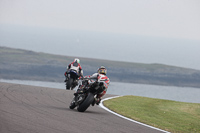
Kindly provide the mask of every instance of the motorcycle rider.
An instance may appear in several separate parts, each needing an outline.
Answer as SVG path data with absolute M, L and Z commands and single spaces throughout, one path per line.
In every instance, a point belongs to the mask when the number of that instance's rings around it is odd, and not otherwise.
M 94 107 L 95 102 L 98 106 L 102 98 L 106 93 L 108 86 L 110 82 L 109 78 L 106 76 L 107 72 L 107 70 L 104 66 L 100 66 L 102 67 L 98 68 L 97 73 L 94 73 L 94 74 L 90 76 L 86 76 L 86 78 L 90 79 L 87 84 L 89 85 L 87 86 L 91 86 L 95 87 L 99 82 L 99 87 L 103 90 L 102 92 L 96 95 L 95 99 L 92 104 Z M 76 93 L 75 92 L 75 96 L 77 92 L 79 93 L 83 90 L 79 89 L 78 89 Z M 97 81 L 93 81 L 92 79 L 97 79 Z
M 83 72 L 82 68 L 80 64 L 80 60 L 77 58 L 75 58 L 73 62 L 69 64 L 65 73 L 64 72 L 65 78 L 66 78 L 64 82 L 67 82 L 68 80 L 68 75 L 70 70 L 74 70 L 78 73 L 78 77 L 81 77 L 79 76 L 83 77 Z

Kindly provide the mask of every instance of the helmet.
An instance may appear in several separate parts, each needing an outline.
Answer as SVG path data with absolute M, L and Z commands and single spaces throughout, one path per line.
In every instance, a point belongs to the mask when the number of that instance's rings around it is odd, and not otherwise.
M 74 62 L 79 63 L 80 63 L 80 61 L 77 57 L 76 59 L 75 57 Z
M 107 71 L 107 70 L 104 66 L 100 66 L 102 67 L 98 68 L 98 71 L 96 71 L 100 74 L 102 74 L 106 75 Z

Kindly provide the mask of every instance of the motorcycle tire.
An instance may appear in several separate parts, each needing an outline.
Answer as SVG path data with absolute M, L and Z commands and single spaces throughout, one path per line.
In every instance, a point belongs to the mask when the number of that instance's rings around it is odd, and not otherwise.
M 69 108 L 72 109 L 74 109 L 76 106 L 74 100 L 75 102 L 75 96 L 70 104 Z
M 89 93 L 85 100 L 77 107 L 77 110 L 80 112 L 84 112 L 90 105 L 94 100 L 94 94 L 90 93 Z
M 67 82 L 66 89 L 69 90 L 70 90 L 72 86 L 73 80 L 74 79 L 70 78 L 69 79 Z

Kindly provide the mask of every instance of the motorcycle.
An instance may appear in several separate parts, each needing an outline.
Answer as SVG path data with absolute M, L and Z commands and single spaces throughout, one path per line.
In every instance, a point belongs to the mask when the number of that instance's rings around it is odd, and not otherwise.
M 73 90 L 78 84 L 78 77 L 79 77 L 77 72 L 75 70 L 71 70 L 69 71 L 67 77 L 68 75 L 67 79 L 68 79 L 66 82 L 66 89 L 69 90 Z
M 104 91 L 104 87 L 103 86 L 104 82 L 98 82 L 97 78 L 96 81 L 92 83 L 87 82 L 92 79 L 86 78 L 85 78 L 81 81 L 80 79 L 79 83 L 79 87 L 74 95 L 75 95 L 73 99 L 70 104 L 69 108 L 72 109 L 74 109 L 76 107 L 79 112 L 84 112 L 90 105 L 94 106 L 95 102 L 95 98 L 94 97 L 98 94 Z

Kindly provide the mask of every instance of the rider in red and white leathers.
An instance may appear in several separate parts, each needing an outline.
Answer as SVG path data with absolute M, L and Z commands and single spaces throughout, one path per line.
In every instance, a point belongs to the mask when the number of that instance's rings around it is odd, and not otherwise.
M 80 60 L 77 58 L 75 58 L 73 62 L 68 65 L 67 70 L 64 74 L 66 78 L 65 83 L 68 79 L 68 74 L 70 70 L 75 70 L 78 74 L 79 78 L 80 76 L 83 77 L 83 72 L 82 68 L 80 64 Z
M 109 78 L 106 76 L 107 71 L 105 67 L 103 66 L 102 66 L 96 71 L 98 72 L 93 74 L 93 75 L 87 77 L 92 79 L 94 78 L 98 79 L 97 82 L 101 82 L 104 83 L 99 86 L 102 87 L 103 91 L 99 94 L 98 93 L 93 104 L 92 104 L 93 106 L 96 102 L 97 106 L 100 102 L 102 98 L 106 93 L 108 86 L 110 82 Z M 91 80 L 89 80 L 89 84 L 93 84 L 94 82 Z

